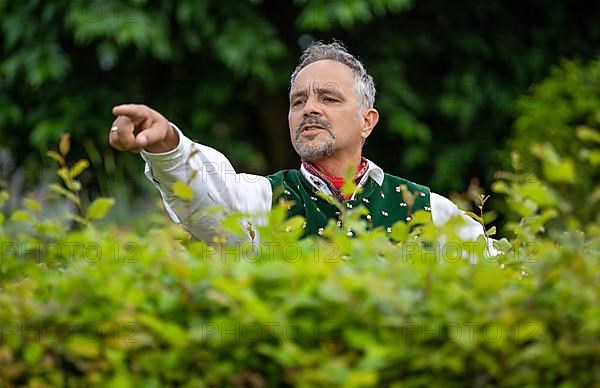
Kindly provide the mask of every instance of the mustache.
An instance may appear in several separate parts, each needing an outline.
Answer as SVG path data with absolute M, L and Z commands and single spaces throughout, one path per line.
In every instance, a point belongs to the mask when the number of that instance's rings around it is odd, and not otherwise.
M 296 136 L 299 136 L 302 131 L 303 128 L 308 125 L 317 125 L 321 127 L 326 130 L 329 134 L 333 136 L 332 129 L 331 131 L 331 126 L 328 122 L 317 117 L 312 116 L 305 119 L 304 119 L 296 129 Z

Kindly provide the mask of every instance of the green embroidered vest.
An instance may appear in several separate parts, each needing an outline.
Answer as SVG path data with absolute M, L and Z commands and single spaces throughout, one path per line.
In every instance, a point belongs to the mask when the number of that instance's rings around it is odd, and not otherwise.
M 361 193 L 357 194 L 353 200 L 346 200 L 341 203 L 348 208 L 364 205 L 370 213 L 364 216 L 370 229 L 382 226 L 389 231 L 392 225 L 400 220 L 406 221 L 410 220 L 411 215 L 418 210 L 430 211 L 430 192 L 429 188 L 389 174 L 384 174 L 383 183 L 380 187 L 372 178 L 368 179 Z M 305 235 L 321 234 L 329 219 L 338 219 L 338 226 L 342 226 L 339 220 L 340 213 L 337 207 L 318 195 L 316 190 L 302 174 L 299 170 L 284 170 L 268 176 L 273 190 L 273 204 L 277 204 L 281 198 L 295 203 L 288 208 L 288 217 L 300 215 L 306 218 Z M 404 200 L 401 185 L 406 185 L 408 190 L 413 194 L 415 200 L 411 209 Z

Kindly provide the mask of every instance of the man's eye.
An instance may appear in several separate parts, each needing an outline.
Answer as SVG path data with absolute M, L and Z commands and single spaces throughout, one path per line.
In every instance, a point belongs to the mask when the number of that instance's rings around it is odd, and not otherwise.
M 296 100 L 294 101 L 293 101 L 292 105 L 295 106 L 301 105 L 304 102 L 301 100 Z
M 331 102 L 336 102 L 337 100 L 337 99 L 330 97 L 324 97 L 324 101 Z

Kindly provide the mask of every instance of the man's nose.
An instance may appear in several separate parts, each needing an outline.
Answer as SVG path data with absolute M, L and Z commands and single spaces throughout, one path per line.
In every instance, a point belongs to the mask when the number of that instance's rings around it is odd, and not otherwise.
M 320 115 L 323 113 L 322 112 L 319 105 L 315 99 L 313 98 L 308 98 L 304 106 L 303 115 L 305 116 L 316 115 Z

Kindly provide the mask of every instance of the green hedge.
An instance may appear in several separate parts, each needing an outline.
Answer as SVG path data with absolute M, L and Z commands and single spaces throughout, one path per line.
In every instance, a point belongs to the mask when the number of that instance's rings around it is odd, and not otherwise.
M 562 205 L 567 216 L 563 218 L 561 227 L 571 224 L 582 228 L 589 223 L 600 224 L 600 176 L 598 167 L 600 166 L 600 136 L 598 130 L 600 126 L 600 58 L 585 64 L 566 60 L 552 69 L 549 77 L 530 88 L 529 94 L 520 98 L 517 105 L 517 118 L 514 124 L 514 134 L 508 144 L 508 153 L 517 152 L 519 156 L 512 159 L 513 168 L 520 170 L 518 179 L 522 182 L 538 183 L 535 177 L 539 176 L 554 187 L 567 200 Z
M 59 151 L 49 155 L 59 163 L 60 184 L 52 184 L 43 199 L 23 198 L 23 208 L 0 217 L 0 386 L 60 386 L 306 386 L 594 386 L 600 379 L 600 227 L 597 215 L 573 210 L 598 208 L 597 164 L 598 130 L 587 125 L 578 153 L 546 143 L 534 143 L 521 154 L 539 164 L 541 173 L 530 172 L 524 181 L 517 171 L 504 172 L 493 187 L 507 207 L 506 239 L 494 236 L 495 228 L 489 228 L 486 235 L 498 238 L 494 244 L 500 255 L 486 255 L 486 236 L 475 242 L 462 242 L 454 232 L 459 219 L 438 230 L 425 215 L 417 212 L 409 224 L 398 223 L 391 229 L 366 232 L 360 209 L 344 209 L 341 220 L 358 235 L 352 238 L 332 222 L 321 237 L 301 238 L 303 219 L 285 219 L 284 205 L 270 213 L 267 225 L 257 228 L 260 241 L 224 244 L 224 237 L 210 245 L 189 239 L 189 235 L 157 212 L 145 216 L 146 230 L 130 230 L 103 220 L 115 201 L 101 197 L 86 205 L 77 176 L 88 167 L 85 161 L 68 165 L 69 140 L 64 136 Z M 73 204 L 73 211 L 48 216 L 58 197 Z M 242 235 L 236 214 L 221 222 L 227 233 Z M 0 205 L 8 199 L 6 192 L 0 193 Z M 574 179 L 584 170 L 586 179 Z M 581 167 L 569 173 L 573 164 Z
M 123 230 L 99 221 L 113 203 L 101 198 L 74 217 L 79 226 L 71 228 L 65 218 L 44 219 L 42 203 L 28 198 L 23 207 L 4 221 L 0 238 L 2 244 L 0 308 L 0 380 L 3 386 L 256 386 L 292 385 L 305 386 L 465 386 L 590 386 L 600 378 L 599 237 L 597 224 L 588 234 L 566 229 L 554 240 L 541 233 L 549 219 L 562 216 L 562 207 L 547 202 L 512 226 L 516 236 L 494 243 L 503 253 L 492 258 L 484 254 L 485 241 L 461 242 L 453 232 L 458 219 L 440 231 L 418 212 L 409 225 L 397 223 L 391 231 L 360 232 L 367 226 L 360 220 L 360 208 L 343 213 L 344 224 L 359 233 L 354 239 L 333 223 L 326 228 L 324 237 L 299 239 L 303 219 L 286 220 L 284 206 L 272 212 L 267 226 L 257 228 L 261 242 L 211 246 L 189 239 L 187 234 L 157 215 L 149 215 L 148 222 L 156 226 L 147 234 Z M 521 207 L 523 196 L 535 197 L 539 192 L 517 181 L 502 184 L 508 202 Z M 61 173 L 72 201 L 79 202 L 74 174 Z M 237 220 L 233 215 L 222 223 L 234 231 Z

